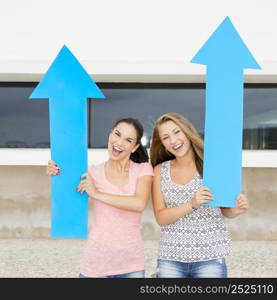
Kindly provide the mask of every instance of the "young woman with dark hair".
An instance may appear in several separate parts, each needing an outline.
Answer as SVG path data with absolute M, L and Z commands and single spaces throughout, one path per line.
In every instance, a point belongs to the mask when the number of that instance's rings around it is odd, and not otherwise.
M 89 167 L 89 172 L 81 176 L 82 179 L 76 191 L 81 193 L 86 192 L 92 200 L 92 221 L 88 239 L 81 262 L 80 273 L 80 278 L 89 277 L 122 278 L 141 277 L 145 277 L 145 264 L 143 243 L 140 230 L 141 220 L 141 214 L 146 206 L 150 195 L 153 172 L 152 166 L 148 162 L 148 155 L 146 149 L 142 146 L 141 141 L 143 134 L 143 128 L 138 120 L 131 118 L 125 118 L 116 122 L 109 135 L 108 146 L 109 159 L 103 163 Z M 59 175 L 59 170 L 54 161 L 50 161 L 47 170 L 47 174 L 52 175 Z

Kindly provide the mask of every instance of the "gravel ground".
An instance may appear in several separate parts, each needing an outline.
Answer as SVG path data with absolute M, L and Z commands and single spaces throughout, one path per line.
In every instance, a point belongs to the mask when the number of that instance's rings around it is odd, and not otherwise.
M 44 278 L 49 277 L 53 278 L 78 277 L 79 271 L 79 263 L 82 253 L 85 241 L 81 240 L 41 239 L 42 240 L 8 239 L 2 239 L 0 242 L 0 278 L 13 277 L 17 278 L 30 277 Z M 277 241 L 235 241 L 233 244 L 233 255 L 227 258 L 228 270 L 229 277 L 256 277 L 260 278 L 265 277 L 277 277 Z M 150 277 L 155 273 L 158 241 L 154 240 L 145 240 L 145 253 L 147 262 L 146 269 L 146 277 Z

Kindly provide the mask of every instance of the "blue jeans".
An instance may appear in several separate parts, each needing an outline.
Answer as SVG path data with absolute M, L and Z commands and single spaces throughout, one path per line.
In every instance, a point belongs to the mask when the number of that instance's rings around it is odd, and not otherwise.
M 114 275 L 110 275 L 102 277 L 97 277 L 100 278 L 144 278 L 145 276 L 145 271 L 143 270 L 139 271 L 138 271 L 122 274 Z M 91 278 L 93 277 L 88 277 L 80 273 L 79 276 L 79 278 Z
M 156 277 L 161 278 L 227 278 L 227 269 L 226 265 L 225 258 L 219 258 L 221 259 L 216 259 L 205 261 L 196 262 L 188 263 L 175 261 L 165 260 L 158 259 L 157 272 Z

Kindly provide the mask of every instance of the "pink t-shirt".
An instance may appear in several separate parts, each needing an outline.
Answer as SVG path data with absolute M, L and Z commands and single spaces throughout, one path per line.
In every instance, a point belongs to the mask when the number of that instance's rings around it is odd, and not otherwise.
M 93 199 L 92 204 L 92 220 L 88 240 L 86 243 L 84 253 L 81 261 L 80 272 L 84 275 L 90 277 L 97 277 L 122 274 L 145 269 L 144 251 L 140 229 L 141 216 L 142 212 L 136 212 L 120 209 L 100 201 Z M 106 179 L 104 168 L 105 163 L 94 165 L 89 168 L 89 172 L 92 177 L 97 188 L 100 192 L 119 195 L 135 195 L 137 182 L 140 177 L 147 175 L 154 176 L 153 169 L 149 163 L 143 163 L 139 164 L 131 161 L 129 172 L 129 183 L 123 187 L 119 187 L 112 184 Z

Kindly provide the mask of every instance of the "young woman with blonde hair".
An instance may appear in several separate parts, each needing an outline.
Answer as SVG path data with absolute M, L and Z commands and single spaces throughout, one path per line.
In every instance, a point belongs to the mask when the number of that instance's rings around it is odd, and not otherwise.
M 233 218 L 245 212 L 249 206 L 247 197 L 242 194 L 236 198 L 236 208 L 210 207 L 202 204 L 208 203 L 213 199 L 212 192 L 206 187 L 202 186 L 203 164 L 203 140 L 194 127 L 185 117 L 176 113 L 167 113 L 158 118 L 154 127 L 150 152 L 151 161 L 155 174 L 152 191 L 153 206 L 156 219 L 161 228 L 157 268 L 157 277 L 195 277 L 227 277 L 227 269 L 225 259 L 231 253 L 231 241 L 225 225 L 224 217 Z

